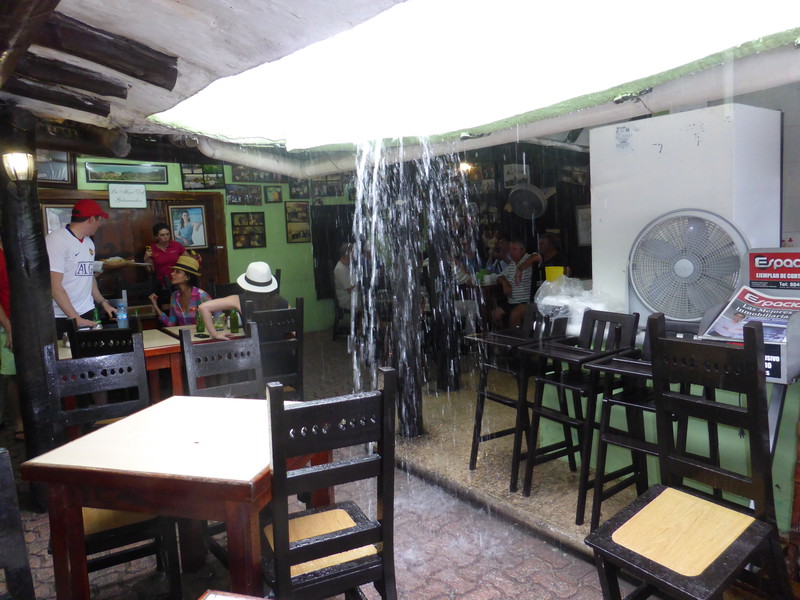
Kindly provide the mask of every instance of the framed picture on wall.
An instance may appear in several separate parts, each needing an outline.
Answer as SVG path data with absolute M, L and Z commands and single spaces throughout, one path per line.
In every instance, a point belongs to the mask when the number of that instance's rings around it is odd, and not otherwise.
M 72 204 L 64 205 L 42 204 L 42 212 L 44 228 L 46 235 L 56 230 L 64 228 L 71 220 L 72 210 Z
M 293 199 L 310 199 L 309 186 L 309 179 L 298 179 L 290 178 L 289 183 L 289 197 Z
M 184 190 L 193 190 L 225 188 L 225 180 L 222 165 L 196 164 L 181 164 L 182 185 Z
M 226 205 L 262 206 L 262 186 L 258 185 L 247 185 L 229 184 L 225 186 L 226 190 Z
M 284 204 L 285 208 L 286 222 L 301 223 L 301 222 L 308 223 L 310 222 L 309 202 L 287 202 Z
M 231 213 L 231 230 L 234 249 L 261 248 L 266 247 L 265 224 L 264 213 L 260 212 Z
M 264 186 L 264 197 L 265 203 L 279 203 L 283 201 L 282 192 L 282 186 Z
M 309 222 L 286 222 L 287 234 L 287 243 L 309 243 L 311 240 L 311 231 Z
M 525 183 L 530 183 L 530 172 L 527 164 L 507 164 L 503 166 L 504 184 L 505 188 L 511 188 L 517 185 Z
M 582 205 L 576 207 L 576 221 L 577 241 L 579 246 L 591 246 L 592 237 L 591 236 L 591 205 Z
M 36 150 L 37 183 L 44 186 L 55 187 L 76 188 L 76 183 L 75 157 L 72 153 L 49 150 Z
M 191 248 L 195 249 L 208 247 L 206 231 L 205 208 L 201 205 L 178 205 L 168 207 L 172 238 L 187 248 Z
M 85 162 L 86 182 L 93 183 L 135 183 L 168 184 L 168 172 L 167 165 L 159 164 L 121 164 Z
M 284 175 L 239 165 L 232 165 L 232 181 L 238 183 L 282 183 L 287 181 L 288 177 Z

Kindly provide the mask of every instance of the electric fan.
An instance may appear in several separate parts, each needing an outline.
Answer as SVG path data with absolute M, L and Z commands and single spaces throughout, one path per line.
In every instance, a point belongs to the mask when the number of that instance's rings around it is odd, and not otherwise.
M 508 201 L 511 209 L 516 215 L 525 219 L 535 219 L 541 216 L 546 212 L 548 204 L 547 199 L 556 193 L 554 187 L 543 190 L 534 185 L 526 184 L 519 184 L 510 191 Z
M 679 210 L 664 214 L 651 222 L 640 232 L 632 247 L 629 259 L 630 309 L 645 314 L 649 312 L 663 312 L 668 319 L 684 321 L 698 321 L 709 307 L 727 301 L 740 286 L 742 256 L 746 254 L 748 247 L 743 236 L 732 223 L 711 212 L 699 210 Z M 637 307 L 636 299 L 643 305 Z

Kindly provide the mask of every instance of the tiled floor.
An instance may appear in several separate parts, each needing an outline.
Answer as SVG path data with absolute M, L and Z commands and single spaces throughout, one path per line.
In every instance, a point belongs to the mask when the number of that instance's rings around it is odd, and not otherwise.
M 581 541 L 588 530 L 574 525 L 575 476 L 561 462 L 537 470 L 535 487 L 530 498 L 508 492 L 509 437 L 482 445 L 477 470 L 470 472 L 467 467 L 475 394 L 475 378 L 466 359 L 459 393 L 439 394 L 427 389 L 424 401 L 425 434 L 415 439 L 399 439 L 397 454 L 406 471 L 396 471 L 396 564 L 399 596 L 404 599 L 423 600 L 585 599 L 601 599 L 594 567 Z M 331 343 L 329 331 L 306 335 L 306 395 L 308 399 L 326 397 L 352 391 L 351 363 L 344 340 Z M 166 591 L 166 584 L 151 558 L 90 575 L 93 600 L 116 599 L 142 600 L 161 597 Z M 38 599 L 54 598 L 52 565 L 47 550 L 49 531 L 47 516 L 27 511 L 23 513 Z M 207 588 L 228 589 L 227 571 L 211 557 L 202 571 L 184 575 L 184 598 L 197 599 Z M 486 416 L 492 427 L 501 427 L 512 417 L 510 409 L 490 407 Z M 8 429 L 0 430 L 0 446 L 8 446 L 16 465 L 21 460 L 22 444 L 14 443 Z M 20 485 L 25 504 L 26 483 Z M 370 589 L 369 598 L 379 597 Z M 498 379 L 500 387 L 510 383 Z

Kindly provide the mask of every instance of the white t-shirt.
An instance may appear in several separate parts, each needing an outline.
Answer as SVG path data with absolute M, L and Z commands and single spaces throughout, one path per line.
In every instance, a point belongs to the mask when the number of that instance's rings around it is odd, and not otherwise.
M 339 307 L 347 310 L 351 310 L 351 292 L 347 290 L 355 284 L 351 281 L 350 272 L 350 266 L 343 264 L 340 259 L 337 263 L 334 269 L 334 279 L 336 300 Z
M 95 247 L 92 239 L 88 236 L 84 237 L 82 241 L 77 239 L 66 227 L 49 233 L 45 239 L 50 265 L 50 271 L 63 274 L 63 286 L 73 306 L 79 315 L 94 309 L 94 301 L 92 295 L 92 289 L 94 273 Z M 66 318 L 66 315 L 53 300 L 53 309 L 56 318 Z

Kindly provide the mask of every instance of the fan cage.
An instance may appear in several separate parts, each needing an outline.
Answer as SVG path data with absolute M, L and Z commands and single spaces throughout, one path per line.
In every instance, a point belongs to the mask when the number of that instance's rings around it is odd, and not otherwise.
M 740 286 L 742 257 L 747 251 L 747 244 L 743 236 L 733 224 L 712 212 L 693 210 L 682 210 L 668 213 L 654 220 L 643 229 L 632 246 L 629 261 L 629 279 L 632 290 L 641 303 L 652 312 L 662 312 L 670 319 L 686 321 L 700 320 L 707 308 L 727 301 Z

